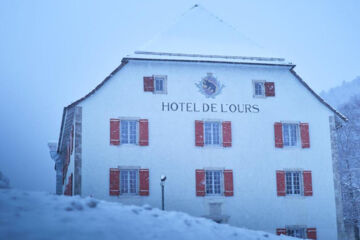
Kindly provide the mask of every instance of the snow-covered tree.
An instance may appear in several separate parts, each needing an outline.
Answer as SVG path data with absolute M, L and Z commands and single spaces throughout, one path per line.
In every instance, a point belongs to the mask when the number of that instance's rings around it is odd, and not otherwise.
M 340 156 L 339 168 L 341 180 L 344 216 L 345 223 L 355 226 L 355 236 L 359 236 L 360 216 L 360 95 L 358 95 L 353 97 L 346 103 L 341 106 L 339 110 L 348 117 L 349 121 L 340 127 L 337 132 L 338 138 L 339 158 Z

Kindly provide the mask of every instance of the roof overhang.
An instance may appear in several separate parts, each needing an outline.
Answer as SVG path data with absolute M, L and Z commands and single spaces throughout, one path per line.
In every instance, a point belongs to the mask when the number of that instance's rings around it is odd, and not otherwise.
M 286 66 L 291 68 L 296 66 L 290 62 L 285 61 L 285 59 L 281 58 L 254 57 L 240 56 L 235 56 L 213 55 L 193 54 L 175 53 L 157 52 L 135 51 L 135 53 L 124 57 L 124 60 L 137 60 L 158 61 L 181 62 L 209 63 L 239 64 L 259 65 L 282 66 Z

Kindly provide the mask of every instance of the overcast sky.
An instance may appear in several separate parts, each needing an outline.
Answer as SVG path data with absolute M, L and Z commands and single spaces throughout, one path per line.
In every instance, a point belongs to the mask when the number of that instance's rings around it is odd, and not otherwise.
M 55 1 L 33 1 L 3 0 L 0 4 L 0 97 L 1 107 L 0 130 L 0 170 L 9 177 L 13 187 L 35 190 L 55 191 L 55 176 L 54 165 L 48 154 L 47 142 L 58 138 L 63 107 L 87 93 L 120 64 L 122 57 L 137 49 L 194 5 L 198 3 L 233 26 L 239 31 L 263 47 L 277 53 L 278 57 L 284 57 L 297 65 L 296 70 L 317 93 L 338 85 L 345 81 L 350 81 L 360 74 L 360 1 L 284 1 L 241 1 L 237 0 L 229 1 L 192 1 L 188 0 L 180 1 L 157 0 L 151 1 L 75 1 L 71 0 Z

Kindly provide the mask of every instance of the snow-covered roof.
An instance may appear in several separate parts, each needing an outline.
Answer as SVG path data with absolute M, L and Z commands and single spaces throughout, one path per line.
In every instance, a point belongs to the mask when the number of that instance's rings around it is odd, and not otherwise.
M 216 55 L 225 56 L 242 56 L 273 57 L 277 55 L 270 52 L 243 34 L 232 26 L 213 14 L 203 7 L 196 4 L 176 20 L 169 28 L 157 35 L 142 46 L 136 50 L 147 52 L 183 53 L 184 54 Z
M 178 53 L 158 52 L 136 51 L 135 50 L 134 54 L 128 55 L 123 59 L 128 60 L 145 60 L 172 61 L 195 62 L 201 62 L 224 63 L 252 64 L 269 65 L 277 65 L 290 66 L 296 66 L 290 62 L 286 62 L 284 58 L 259 57 L 237 56 L 214 55 L 204 54 L 198 54 Z
M 126 56 L 125 59 L 130 60 L 154 60 L 204 62 L 229 63 L 240 63 L 295 66 L 291 63 L 282 58 L 274 57 L 276 55 L 268 51 L 240 32 L 232 26 L 213 14 L 203 7 L 196 4 L 182 15 L 166 30 L 157 35 L 131 54 Z

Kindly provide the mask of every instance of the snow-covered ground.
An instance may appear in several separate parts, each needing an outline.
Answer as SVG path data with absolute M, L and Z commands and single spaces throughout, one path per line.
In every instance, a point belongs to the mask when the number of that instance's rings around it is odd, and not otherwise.
M 92 198 L 88 198 L 57 196 L 49 193 L 37 192 L 31 192 L 9 189 L 0 189 L 0 239 L 56 239 L 87 239 L 130 239 L 139 239 L 143 240 L 150 239 L 172 240 L 201 239 L 211 240 L 220 239 L 255 240 L 266 240 L 295 239 L 290 237 L 278 236 L 264 232 L 248 230 L 215 223 L 209 220 L 201 218 L 196 218 L 180 212 L 164 212 L 158 209 L 153 209 L 149 206 L 138 207 L 134 206 L 126 206 L 116 203 L 101 201 Z

